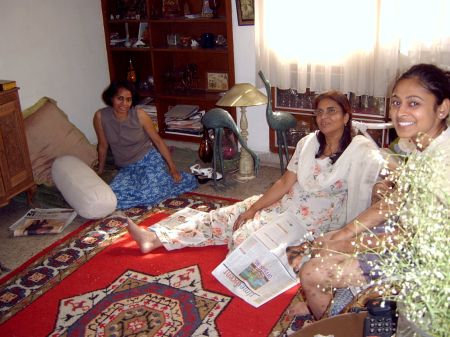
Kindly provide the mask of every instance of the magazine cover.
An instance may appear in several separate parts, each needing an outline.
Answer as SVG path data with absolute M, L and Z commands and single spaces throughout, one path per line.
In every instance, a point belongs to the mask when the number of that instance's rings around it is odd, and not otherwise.
M 30 235 L 53 234 L 61 233 L 73 220 L 77 214 L 73 209 L 63 209 L 59 208 L 51 209 L 40 209 L 36 208 L 28 211 L 25 215 L 8 228 L 12 231 L 14 236 L 26 236 Z

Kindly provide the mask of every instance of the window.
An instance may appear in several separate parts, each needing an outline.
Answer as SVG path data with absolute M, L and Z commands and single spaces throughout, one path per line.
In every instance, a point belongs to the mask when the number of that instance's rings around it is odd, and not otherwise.
M 257 60 L 257 69 L 262 70 L 273 86 L 284 88 L 295 88 L 302 92 L 308 88 L 317 92 L 333 89 L 355 93 L 359 95 L 384 96 L 389 90 L 389 86 L 398 74 L 413 64 L 422 62 L 433 63 L 445 68 L 450 65 L 450 2 L 446 0 L 413 1 L 402 0 L 258 0 L 255 3 L 255 32 Z

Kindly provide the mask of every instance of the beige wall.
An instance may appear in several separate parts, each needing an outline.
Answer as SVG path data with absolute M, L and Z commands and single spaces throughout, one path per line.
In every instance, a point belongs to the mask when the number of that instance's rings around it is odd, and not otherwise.
M 92 116 L 94 111 L 103 105 L 99 96 L 109 82 L 100 0 L 16 0 L 12 1 L 0 0 L 0 75 L 0 79 L 16 80 L 20 89 L 22 108 L 27 108 L 43 96 L 49 96 L 55 99 L 73 123 L 83 131 L 91 142 L 96 143 L 95 133 L 92 126 Z M 244 82 L 255 83 L 255 69 L 254 26 L 238 26 L 235 7 L 235 1 L 231 0 L 233 8 L 233 20 L 235 55 L 236 83 Z M 252 149 L 261 152 L 268 152 L 268 128 L 264 117 L 265 106 L 247 108 L 247 114 L 249 125 L 249 144 Z M 238 111 L 238 122 L 240 116 Z
M 27 108 L 43 96 L 50 96 L 58 102 L 58 106 L 66 112 L 72 122 L 84 132 L 90 141 L 97 143 L 92 124 L 92 114 L 102 105 L 100 94 L 109 81 L 100 2 L 95 0 L 16 0 L 12 1 L 0 0 L 0 71 L 0 78 L 5 79 L 16 80 L 19 87 L 22 109 Z
M 235 62 L 235 75 L 236 83 L 250 83 L 255 85 L 256 81 L 257 71 L 255 71 L 255 56 L 254 35 L 255 33 L 254 26 L 238 26 L 235 6 L 237 1 L 232 0 L 233 12 L 233 30 L 234 40 Z M 250 148 L 258 152 L 269 152 L 269 130 L 265 116 L 265 105 L 256 107 L 249 107 L 246 112 L 249 128 L 248 127 L 249 136 L 248 143 Z M 237 109 L 238 117 L 238 126 L 240 117 L 239 109 Z M 265 89 L 261 89 L 265 93 Z

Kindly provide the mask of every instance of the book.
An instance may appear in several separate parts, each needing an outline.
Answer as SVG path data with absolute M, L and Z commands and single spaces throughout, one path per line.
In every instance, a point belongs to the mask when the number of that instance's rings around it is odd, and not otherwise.
M 202 136 L 202 134 L 197 132 L 193 133 L 183 130 L 184 131 L 173 131 L 165 129 L 167 130 L 163 131 L 167 134 L 179 135 L 183 136 L 196 137 L 201 138 Z
M 165 116 L 166 118 L 175 119 L 186 119 L 190 117 L 194 114 L 199 110 L 199 106 L 197 105 L 186 105 L 178 104 L 180 105 L 176 105 L 168 110 Z
M 60 208 L 46 209 L 34 208 L 29 210 L 26 214 L 12 225 L 8 228 L 13 232 L 13 236 L 27 236 L 31 235 L 54 234 L 61 233 L 73 220 L 77 214 L 73 209 L 64 209 Z
M 0 91 L 3 91 L 10 90 L 16 87 L 16 83 L 15 81 L 7 80 L 0 80 Z

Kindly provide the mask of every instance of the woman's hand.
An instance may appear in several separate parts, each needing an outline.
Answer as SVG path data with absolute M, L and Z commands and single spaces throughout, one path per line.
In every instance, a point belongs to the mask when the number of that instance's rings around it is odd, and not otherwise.
M 311 245 L 311 249 L 310 251 L 311 257 L 315 257 L 324 253 L 327 248 L 327 239 L 321 236 L 314 240 Z
M 178 183 L 181 181 L 182 177 L 181 175 L 176 168 L 171 168 L 169 171 L 169 173 L 175 182 Z
M 251 220 L 254 218 L 256 212 L 257 211 L 252 208 L 249 208 L 248 210 L 243 213 L 239 215 L 235 222 L 233 226 L 233 231 L 235 231 L 243 225 L 246 221 Z

